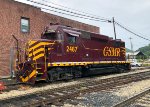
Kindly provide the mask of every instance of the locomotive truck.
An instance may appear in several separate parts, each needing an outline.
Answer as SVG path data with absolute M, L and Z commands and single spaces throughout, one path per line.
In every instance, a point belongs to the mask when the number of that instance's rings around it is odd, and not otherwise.
M 41 35 L 41 39 L 33 40 L 31 40 L 27 43 L 25 55 L 25 61 L 17 63 L 17 71 L 16 76 L 18 81 L 26 83 L 30 83 L 34 84 L 37 81 L 43 80 L 47 81 L 51 81 L 68 79 L 80 77 L 87 74 L 93 72 L 93 74 L 96 70 L 96 73 L 103 72 L 109 70 L 113 72 L 118 71 L 122 71 L 129 70 L 130 68 L 130 63 L 126 61 L 125 54 L 126 54 L 125 49 L 125 42 L 119 39 L 113 40 L 113 39 L 109 37 L 104 35 L 86 31 L 70 27 L 57 24 L 50 24 Z

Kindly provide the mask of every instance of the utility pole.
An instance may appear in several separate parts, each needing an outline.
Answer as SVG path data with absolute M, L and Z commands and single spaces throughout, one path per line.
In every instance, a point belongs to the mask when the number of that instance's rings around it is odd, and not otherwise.
M 131 40 L 134 39 L 130 37 L 129 39 L 130 39 L 131 49 L 133 58 L 132 56 L 132 61 L 134 58 L 134 54 L 132 41 Z
M 133 39 L 130 37 L 129 40 L 130 38 L 131 50 L 133 53 L 133 45 L 131 40 Z
M 114 31 L 115 41 L 116 39 L 116 32 L 115 23 L 114 16 L 113 19 L 112 18 L 113 21 L 113 25 Z

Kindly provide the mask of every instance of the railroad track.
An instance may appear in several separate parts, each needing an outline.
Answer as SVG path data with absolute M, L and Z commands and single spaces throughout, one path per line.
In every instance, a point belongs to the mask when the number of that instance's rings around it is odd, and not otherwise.
M 138 94 L 131 97 L 113 106 L 114 107 L 149 107 L 150 105 L 150 87 L 149 89 L 142 91 L 144 92 L 138 93 Z M 144 101 L 141 101 L 142 100 Z
M 148 93 L 139 99 L 134 101 L 134 102 L 129 105 L 129 107 L 138 107 L 136 106 L 141 107 L 139 106 L 144 107 L 150 107 L 150 92 Z
M 17 90 L 20 86 L 22 83 L 18 83 L 14 80 L 16 79 L 8 78 L 0 78 L 0 81 L 4 81 L 4 83 L 7 88 L 7 89 L 3 91 L 6 91 Z M 143 70 L 145 69 L 150 70 L 150 67 L 140 67 L 136 68 L 133 68 L 130 72 L 134 71 Z M 46 83 L 40 83 L 36 84 L 35 88 L 36 87 L 40 87 L 45 86 L 50 84 L 48 83 L 44 82 Z M 62 83 L 65 81 L 56 81 L 51 84 L 58 84 L 62 82 Z M 84 77 L 85 79 L 93 77 L 98 77 L 96 76 L 93 76 L 89 77 Z M 79 80 L 83 78 L 77 78 Z M 11 81 L 12 80 L 14 81 Z
M 21 96 L 17 96 L 17 97 L 0 100 L 0 106 L 20 106 L 20 104 L 23 106 L 39 106 L 52 105 L 63 104 L 63 103 L 65 100 L 74 98 L 81 95 L 81 94 L 85 94 L 91 92 L 96 92 L 98 91 L 111 89 L 117 87 L 115 86 L 119 86 L 133 82 L 140 81 L 140 80 L 149 79 L 150 77 L 150 71 L 145 72 L 135 73 L 133 74 L 120 76 L 106 79 L 96 80 L 91 81 L 89 80 L 83 83 L 73 85 L 69 86 L 66 86 L 62 88 L 58 88 L 47 90 L 39 92 L 32 94 L 25 95 Z

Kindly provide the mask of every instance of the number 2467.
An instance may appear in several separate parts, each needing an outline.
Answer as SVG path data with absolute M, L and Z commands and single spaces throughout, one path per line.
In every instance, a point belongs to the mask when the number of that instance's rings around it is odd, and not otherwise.
M 77 52 L 78 47 L 74 46 L 67 46 L 66 48 L 66 52 Z

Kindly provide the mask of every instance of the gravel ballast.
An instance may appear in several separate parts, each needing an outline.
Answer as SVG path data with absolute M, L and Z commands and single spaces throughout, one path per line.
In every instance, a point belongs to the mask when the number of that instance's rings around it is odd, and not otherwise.
M 105 79 L 119 76 L 130 74 L 136 73 L 137 71 L 136 71 L 134 72 L 125 73 L 119 74 L 113 74 L 104 76 L 100 75 L 99 77 L 89 78 L 84 78 L 80 79 L 72 80 L 69 82 L 63 82 L 55 84 L 56 83 L 51 84 L 41 87 L 34 87 L 28 86 L 24 88 L 21 87 L 21 88 L 17 90 L 13 90 L 8 92 L 4 92 L 1 94 L 0 95 L 0 99 L 12 98 L 16 96 L 22 96 L 26 94 L 32 94 L 38 92 L 47 90 L 52 89 L 59 88 L 72 85 L 79 84 L 85 82 L 90 81 L 94 80 L 93 81 L 97 80 L 97 81 L 101 79 Z M 147 70 L 140 70 L 140 71 L 137 72 L 145 72 Z M 116 94 L 117 96 L 117 93 Z
M 85 106 L 83 107 L 87 106 L 90 107 L 88 106 L 95 107 L 111 107 L 116 104 L 139 93 L 149 88 L 150 88 L 150 79 L 146 80 L 140 81 L 139 82 L 135 82 L 128 84 L 124 85 L 120 88 L 115 89 L 108 91 L 95 92 L 84 95 L 80 97 L 78 97 L 74 100 L 71 102 L 78 102 L 77 106 Z M 150 105 L 146 106 L 144 107 L 150 107 Z M 64 105 L 64 106 L 68 107 L 65 105 Z M 66 103 L 67 105 L 67 102 Z

